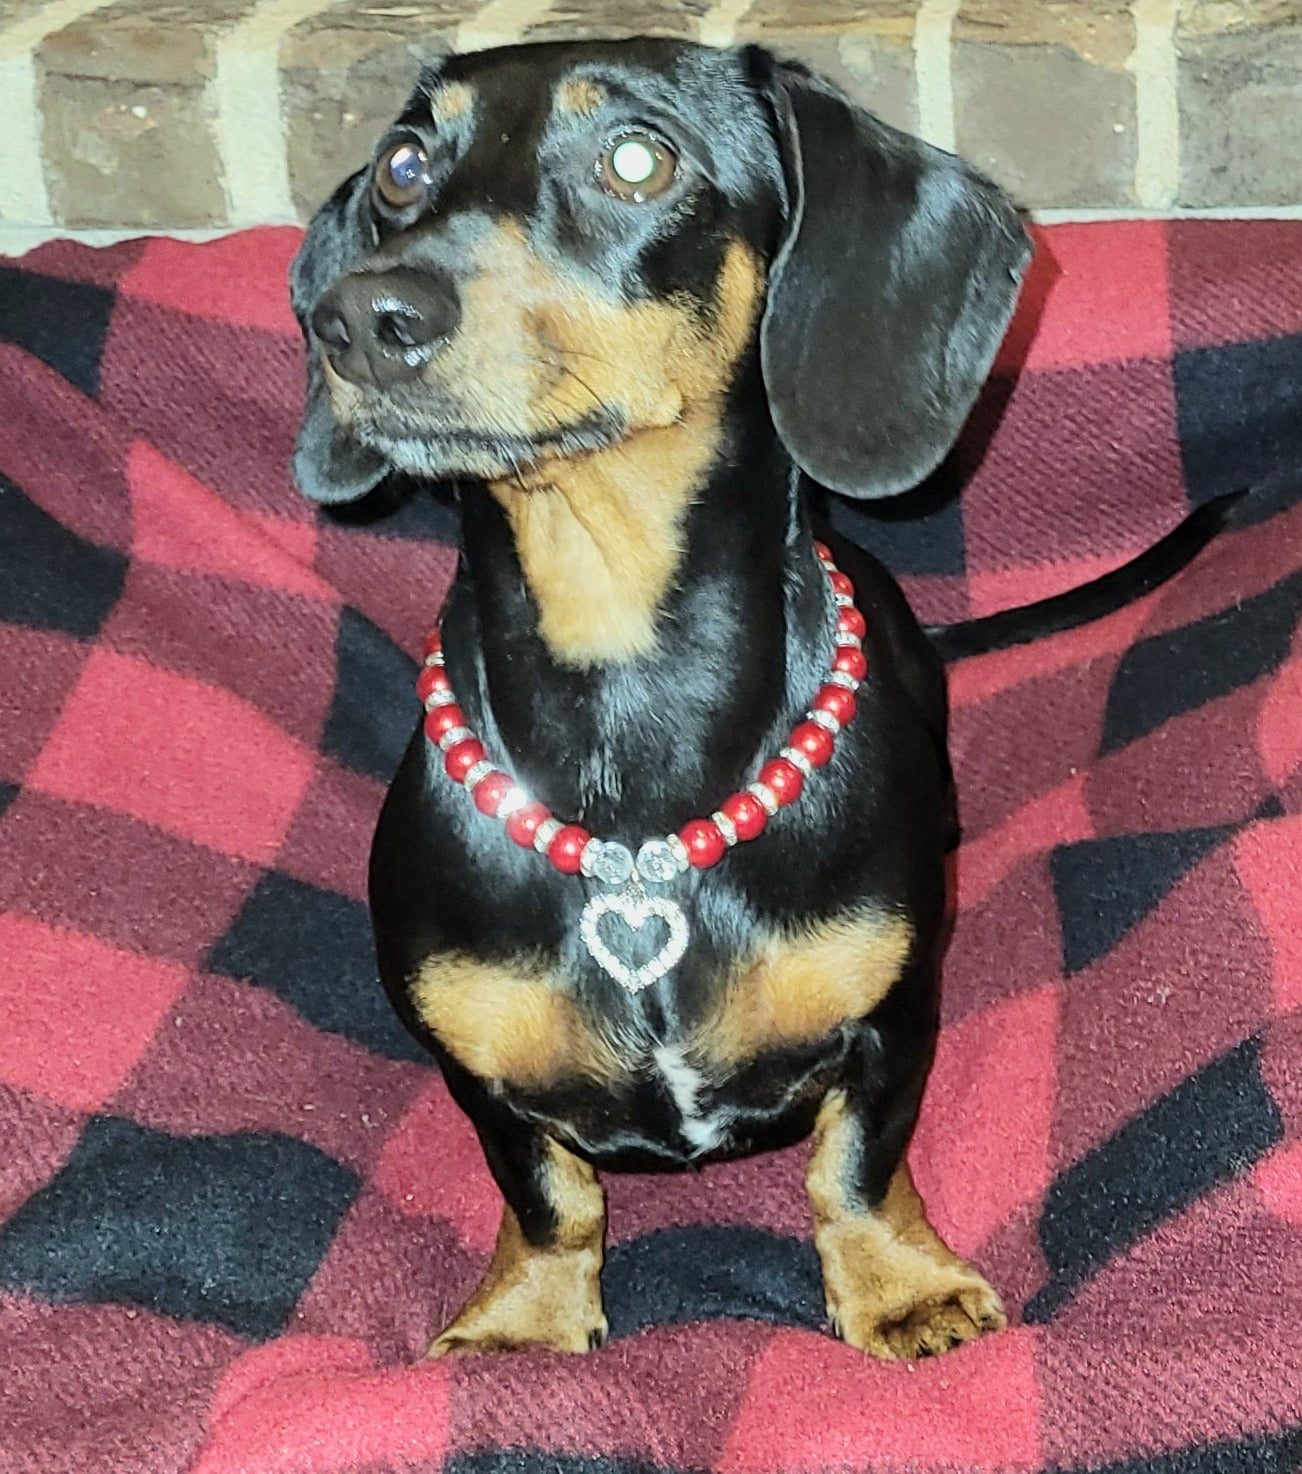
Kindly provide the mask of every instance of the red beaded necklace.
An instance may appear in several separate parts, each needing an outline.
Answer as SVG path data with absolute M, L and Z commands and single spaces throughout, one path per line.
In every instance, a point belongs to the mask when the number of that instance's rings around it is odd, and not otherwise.
M 429 739 L 441 749 L 446 776 L 465 787 L 481 814 L 501 820 L 514 843 L 541 853 L 563 874 L 581 874 L 623 890 L 594 895 L 584 908 L 579 927 L 586 946 L 602 968 L 631 992 L 647 986 L 666 975 L 685 953 L 689 933 L 684 912 L 673 900 L 646 894 L 645 883 L 665 884 L 691 868 L 710 868 L 735 844 L 757 838 L 778 809 L 795 802 L 812 773 L 831 759 L 837 734 L 855 715 L 857 690 L 868 669 L 862 647 L 866 621 L 854 604 L 852 581 L 835 567 L 829 549 L 821 542 L 814 545 L 830 583 L 838 611 L 831 666 L 802 721 L 795 726 L 778 756 L 763 764 L 756 781 L 728 797 L 709 818 L 692 818 L 675 834 L 645 840 L 635 855 L 623 844 L 597 839 L 579 825 L 562 823 L 492 762 L 457 704 L 445 669 L 440 629 L 429 635 L 416 688 L 425 708 L 424 729 Z M 653 917 L 668 926 L 668 938 L 656 954 L 635 967 L 619 956 L 599 929 L 605 914 L 613 913 L 635 934 Z

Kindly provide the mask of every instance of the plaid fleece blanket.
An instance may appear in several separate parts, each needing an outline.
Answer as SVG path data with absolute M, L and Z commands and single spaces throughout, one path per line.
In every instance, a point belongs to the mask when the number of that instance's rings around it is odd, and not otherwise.
M 1209 495 L 1248 484 L 1257 509 L 1166 587 L 1097 624 L 953 667 L 954 745 L 965 835 L 941 1044 L 911 1162 L 938 1228 L 1003 1291 L 1014 1326 L 950 1356 L 914 1365 L 872 1363 L 827 1334 L 802 1186 L 803 1148 L 681 1177 L 610 1177 L 609 1346 L 583 1358 L 536 1354 L 421 1364 L 426 1340 L 477 1282 L 492 1245 L 499 1204 L 469 1128 L 377 989 L 364 902 L 365 853 L 385 782 L 417 717 L 413 658 L 451 579 L 456 531 L 448 506 L 427 493 L 339 518 L 299 500 L 287 475 L 303 367 L 283 283 L 296 232 L 265 230 L 198 247 L 154 239 L 96 251 L 54 244 L 0 268 L 0 1471 L 4 1474 L 505 1474 L 816 1474 L 830 1470 L 1286 1474 L 1302 1462 L 1302 339 L 1302 224 L 1150 222 L 1046 229 L 1019 316 L 961 445 L 924 493 L 885 513 L 838 506 L 835 517 L 897 569 L 924 618 L 977 615 L 1082 582 L 1135 553 Z

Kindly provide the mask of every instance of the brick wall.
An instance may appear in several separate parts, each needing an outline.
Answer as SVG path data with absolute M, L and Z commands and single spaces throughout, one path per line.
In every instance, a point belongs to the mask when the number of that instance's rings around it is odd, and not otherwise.
M 966 154 L 1037 211 L 1156 213 L 1209 208 L 1268 214 L 1302 212 L 1302 0 L 878 0 L 258 0 L 0 0 L 0 234 L 37 235 L 57 230 L 210 228 L 303 218 L 347 169 L 361 162 L 427 56 L 510 40 L 654 32 L 710 41 L 756 40 L 814 64 L 889 120 Z

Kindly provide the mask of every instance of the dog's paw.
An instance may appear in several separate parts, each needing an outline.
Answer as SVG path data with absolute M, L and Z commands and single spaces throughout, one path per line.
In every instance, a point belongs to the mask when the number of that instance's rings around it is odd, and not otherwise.
M 849 1344 L 882 1359 L 905 1360 L 940 1354 L 1006 1325 L 1007 1321 L 998 1295 L 973 1269 L 956 1266 L 949 1273 L 937 1266 L 938 1272 L 927 1275 L 917 1284 L 879 1282 L 862 1292 L 839 1296 L 835 1305 L 829 1304 L 829 1314 L 837 1334 Z
M 430 1346 L 427 1353 L 430 1358 L 538 1348 L 580 1354 L 603 1344 L 608 1331 L 599 1285 L 600 1254 L 583 1250 L 566 1253 L 535 1253 L 504 1266 L 500 1257 L 473 1296 Z
M 604 1344 L 608 1329 L 604 1314 L 594 1323 L 560 1323 L 512 1327 L 490 1318 L 468 1316 L 463 1312 L 429 1346 L 426 1357 L 433 1359 L 486 1353 L 543 1349 L 576 1354 L 595 1349 Z

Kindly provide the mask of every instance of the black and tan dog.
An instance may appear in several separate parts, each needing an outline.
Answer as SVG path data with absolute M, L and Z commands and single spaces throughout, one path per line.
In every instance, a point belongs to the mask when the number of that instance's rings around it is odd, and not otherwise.
M 493 758 L 557 815 L 633 852 L 751 783 L 805 711 L 827 665 L 837 610 L 816 554 L 805 494 L 810 482 L 853 497 L 886 497 L 916 485 L 942 459 L 968 412 L 1008 322 L 1030 248 L 1016 212 L 992 184 L 958 160 L 890 129 L 811 76 L 760 51 L 645 42 L 511 48 L 451 59 L 429 71 L 368 167 L 345 182 L 314 219 L 293 271 L 294 302 L 309 341 L 309 399 L 294 466 L 302 491 L 322 503 L 359 498 L 391 471 L 457 483 L 465 547 L 442 627 L 446 671 L 466 720 Z M 419 730 L 388 795 L 372 852 L 371 901 L 382 979 L 405 1023 L 431 1048 L 476 1131 L 507 1206 L 489 1273 L 430 1354 L 540 1345 L 579 1352 L 602 1341 L 603 1196 L 594 1169 L 676 1169 L 815 1136 L 808 1183 L 830 1318 L 844 1339 L 883 1358 L 939 1352 L 1005 1323 L 998 1295 L 929 1227 L 904 1160 L 935 1042 L 947 855 L 956 837 L 942 664 L 886 571 L 861 551 L 834 545 L 867 623 L 858 711 L 800 797 L 711 868 L 687 867 L 661 887 L 689 924 L 687 949 L 657 982 L 631 991 L 584 945 L 579 916 L 602 881 L 559 871 L 479 811 Z M 667 952 L 657 922 L 636 918 L 607 944 L 638 962 Z

